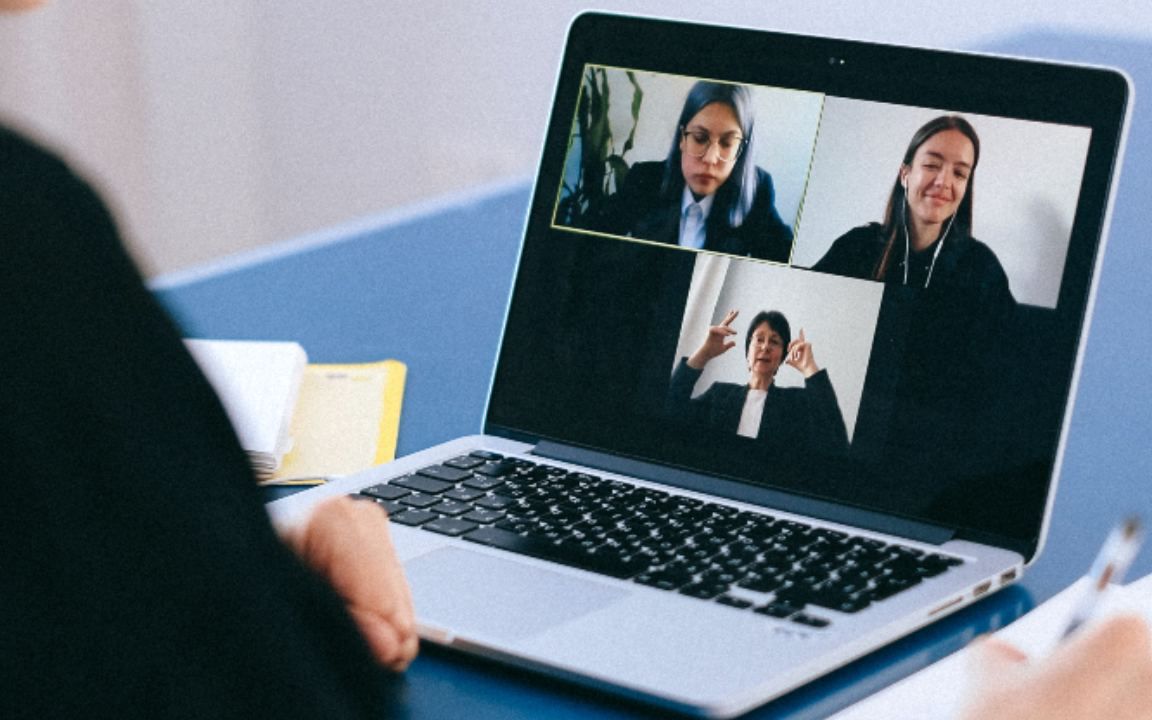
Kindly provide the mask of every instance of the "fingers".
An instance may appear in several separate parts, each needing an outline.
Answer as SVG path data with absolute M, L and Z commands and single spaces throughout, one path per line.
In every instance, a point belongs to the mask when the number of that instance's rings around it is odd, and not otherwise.
M 739 311 L 734 309 L 728 311 L 725 316 L 720 325 L 728 328 L 738 315 Z
M 794 339 L 788 344 L 787 351 L 787 363 L 791 365 L 797 365 L 803 363 L 806 355 L 810 354 L 811 345 L 806 340 L 803 328 L 801 328 L 798 337 Z
M 974 643 L 968 662 L 968 673 L 971 685 L 980 692 L 986 692 L 990 689 L 1009 682 L 1015 677 L 1026 670 L 1028 657 L 1016 647 L 996 638 L 984 638 Z
M 380 663 L 395 670 L 402 670 L 416 655 L 418 641 L 411 595 L 403 573 L 403 568 L 393 549 L 386 513 L 372 503 L 354 501 L 347 498 L 333 498 L 317 505 L 309 521 L 292 544 L 303 560 L 326 579 L 343 599 L 373 654 Z
M 998 718 L 1106 718 L 1110 720 L 1152 718 L 1152 706 L 1145 700 L 1152 695 L 1152 640 L 1147 622 L 1135 616 L 1118 616 L 1084 629 L 1058 648 L 1051 656 L 1035 662 L 1023 662 L 1023 654 L 1011 646 L 995 640 L 985 641 L 976 646 L 971 669 L 972 687 L 965 719 L 994 720 Z

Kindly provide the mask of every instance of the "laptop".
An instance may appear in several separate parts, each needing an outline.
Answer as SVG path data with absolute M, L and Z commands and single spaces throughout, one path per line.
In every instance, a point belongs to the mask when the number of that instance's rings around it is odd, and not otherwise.
M 1111 70 L 589 12 L 574 19 L 567 39 L 481 432 L 269 504 L 275 522 L 296 523 L 323 497 L 349 495 L 387 508 L 412 590 L 422 639 L 691 715 L 725 718 L 747 711 L 1018 580 L 1041 551 L 1056 486 L 1128 112 L 1129 82 Z

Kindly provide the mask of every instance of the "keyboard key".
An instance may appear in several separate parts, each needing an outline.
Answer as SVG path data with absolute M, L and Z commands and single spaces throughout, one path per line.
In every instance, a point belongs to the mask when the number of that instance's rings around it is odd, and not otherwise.
M 443 515 L 452 516 L 462 515 L 473 510 L 473 507 L 469 504 L 450 500 L 446 500 L 428 508 Z
M 476 509 L 466 514 L 461 516 L 462 519 L 479 524 L 491 524 L 506 518 L 506 513 L 496 510 Z
M 474 473 L 490 477 L 504 477 L 514 472 L 518 467 L 514 464 L 505 460 L 490 462 L 475 468 Z
M 416 494 L 412 494 L 398 500 L 401 504 L 420 509 L 424 509 L 441 502 L 441 498 L 433 495 Z
M 392 521 L 400 524 L 412 526 L 418 526 L 440 517 L 437 514 L 423 510 L 408 510 L 391 516 Z
M 424 493 L 437 494 L 444 492 L 452 488 L 454 484 L 419 475 L 411 475 L 392 480 L 390 484 Z
M 480 475 L 476 475 L 469 479 L 462 482 L 463 486 L 469 488 L 483 491 L 487 491 L 497 487 L 503 484 L 503 480 L 497 477 L 489 477 Z
M 561 545 L 535 538 L 523 536 L 493 527 L 484 527 L 463 535 L 465 539 L 482 544 L 607 575 L 618 578 L 628 578 L 647 568 L 634 560 L 630 562 L 609 554 L 592 553 L 572 546 Z
M 470 470 L 484 464 L 485 460 L 471 455 L 466 455 L 450 459 L 444 462 L 443 465 L 453 468 L 464 470 Z
M 753 603 L 745 599 L 727 595 L 721 595 L 716 598 L 716 602 L 732 607 L 743 609 L 751 607 Z
M 387 484 L 379 484 L 361 490 L 361 494 L 384 500 L 395 500 L 409 494 L 410 490 Z
M 803 608 L 780 602 L 773 602 L 755 609 L 754 612 L 767 615 L 778 618 L 786 618 L 800 612 Z
M 453 484 L 472 476 L 471 471 L 437 465 L 424 468 L 417 472 L 419 475 Z
M 463 502 L 469 502 L 484 497 L 485 493 L 484 491 L 461 487 L 457 487 L 444 493 L 442 497 Z
M 798 613 L 791 617 L 791 621 L 811 627 L 816 628 L 822 628 L 827 627 L 830 623 L 830 621 L 826 619 L 802 613 Z
M 475 529 L 478 527 L 475 523 L 465 521 L 459 518 L 441 518 L 422 525 L 422 529 L 451 536 L 458 536 Z
M 727 591 L 728 585 L 704 582 L 700 582 L 691 584 L 681 588 L 679 592 L 686 595 L 702 599 L 712 599 Z
M 484 460 L 492 461 L 504 459 L 501 454 L 484 450 L 476 450 L 469 453 L 470 456 Z

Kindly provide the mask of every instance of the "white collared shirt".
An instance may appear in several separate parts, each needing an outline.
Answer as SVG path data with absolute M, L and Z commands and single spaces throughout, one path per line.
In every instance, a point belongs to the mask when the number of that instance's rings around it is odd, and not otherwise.
M 714 201 L 714 195 L 708 195 L 697 202 L 694 197 L 689 187 L 685 186 L 682 199 L 680 231 L 678 243 L 681 247 L 700 249 L 704 247 L 706 236 L 706 222 Z
M 758 435 L 766 402 L 768 391 L 748 388 L 737 431 L 739 435 L 755 439 Z

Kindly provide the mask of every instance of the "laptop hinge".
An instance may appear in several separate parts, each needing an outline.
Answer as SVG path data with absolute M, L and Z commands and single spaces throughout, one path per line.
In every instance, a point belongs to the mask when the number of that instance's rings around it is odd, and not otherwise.
M 707 475 L 549 441 L 540 441 L 531 452 L 535 455 L 694 491 L 870 530 L 930 544 L 940 545 L 952 539 L 956 534 L 954 529 L 830 502 Z

